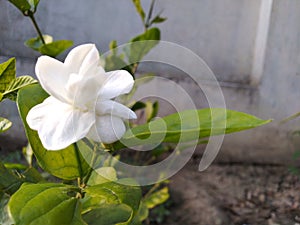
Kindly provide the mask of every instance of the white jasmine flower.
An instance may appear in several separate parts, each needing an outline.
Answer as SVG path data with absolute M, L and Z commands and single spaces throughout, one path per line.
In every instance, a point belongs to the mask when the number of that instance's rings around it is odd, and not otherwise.
M 42 87 L 50 96 L 42 103 L 35 106 L 29 111 L 26 120 L 31 129 L 37 130 L 42 143 L 46 149 L 53 150 L 57 150 L 62 149 L 83 138 L 87 137 L 99 142 L 106 143 L 113 143 L 122 137 L 126 130 L 124 122 L 125 119 L 136 119 L 135 113 L 125 106 L 113 100 L 116 97 L 130 92 L 134 83 L 132 76 L 126 70 L 118 70 L 106 73 L 100 65 L 100 60 L 98 51 L 94 44 L 86 44 L 74 48 L 68 55 L 64 63 L 47 56 L 41 56 L 36 63 L 35 71 Z

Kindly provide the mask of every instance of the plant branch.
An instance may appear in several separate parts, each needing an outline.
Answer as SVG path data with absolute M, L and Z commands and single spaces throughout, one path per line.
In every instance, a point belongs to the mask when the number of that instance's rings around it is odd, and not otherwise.
M 152 0 L 149 10 L 145 25 L 145 29 L 147 30 L 147 29 L 150 25 L 150 20 L 151 20 L 154 7 L 155 3 L 155 0 Z
M 33 13 L 29 13 L 28 15 L 32 22 L 38 34 L 38 35 L 41 40 L 43 44 L 46 44 L 40 29 L 36 21 Z

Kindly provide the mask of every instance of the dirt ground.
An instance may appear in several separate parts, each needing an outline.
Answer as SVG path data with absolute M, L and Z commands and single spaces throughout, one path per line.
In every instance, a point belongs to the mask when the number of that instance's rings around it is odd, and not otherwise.
M 198 172 L 196 162 L 190 162 L 187 166 L 171 179 L 170 190 L 173 203 L 170 209 L 171 213 L 164 225 L 300 225 L 300 180 L 298 176 L 292 175 L 287 167 L 279 166 L 252 165 L 234 164 L 215 164 L 211 166 L 204 172 Z

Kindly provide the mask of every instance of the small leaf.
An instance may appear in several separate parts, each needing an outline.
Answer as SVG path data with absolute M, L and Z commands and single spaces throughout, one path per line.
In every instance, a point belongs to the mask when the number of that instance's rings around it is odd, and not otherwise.
M 44 99 L 48 97 L 48 95 L 42 88 L 39 84 L 34 84 L 21 89 L 18 94 L 17 101 L 18 108 L 24 125 L 27 137 L 34 153 L 40 166 L 46 171 L 55 176 L 66 180 L 70 180 L 75 179 L 82 176 L 87 173 L 89 168 L 87 164 L 80 154 L 80 161 L 78 162 L 76 155 L 76 150 L 74 145 L 70 145 L 70 146 L 62 150 L 58 151 L 49 151 L 44 148 L 40 140 L 37 132 L 29 128 L 29 127 L 26 121 L 26 117 L 30 109 L 34 106 L 44 101 Z
M 26 13 L 31 9 L 31 5 L 29 4 L 27 0 L 9 0 L 9 2 L 10 2 L 16 7 L 24 14 L 28 14 Z
M 12 126 L 12 122 L 7 119 L 0 117 L 0 133 L 4 132 L 10 128 Z
M 142 7 L 141 2 L 140 0 L 132 0 L 132 1 L 135 6 L 136 10 L 140 16 L 144 24 L 145 18 L 145 13 Z
M 128 206 L 124 204 L 104 204 L 84 214 L 83 215 L 83 219 L 90 225 L 111 225 L 115 224 L 126 223 L 130 218 L 132 213 L 132 209 Z
M 129 43 L 130 43 L 129 48 L 128 47 L 124 49 L 127 56 L 130 64 L 138 62 L 147 54 L 149 53 L 151 49 L 155 47 L 158 43 L 160 39 L 160 30 L 155 27 L 148 30 L 144 33 L 132 39 Z
M 8 85 L 9 85 L 11 81 L 15 79 L 16 75 L 16 62 L 15 58 L 10 58 L 9 60 L 1 64 L 0 65 L 0 92 L 2 92 L 2 93 L 6 90 Z
M 39 50 L 43 45 L 43 43 L 40 37 L 36 37 L 34 38 L 28 39 L 24 44 L 28 47 L 33 49 L 34 50 L 39 51 Z M 46 44 L 52 43 L 53 41 L 53 37 L 49 35 L 43 35 L 43 38 Z
M 42 45 L 39 49 L 39 50 L 42 54 L 47 55 L 53 57 L 55 57 L 63 52 L 69 48 L 73 45 L 73 41 L 69 40 L 58 40 L 60 41 L 55 41 L 48 44 Z
M 17 97 L 17 93 L 20 89 L 25 87 L 31 84 L 37 83 L 37 80 L 36 80 L 30 76 L 20 76 L 22 77 L 18 77 L 11 81 L 9 85 L 7 87 L 4 93 L 3 94 L 3 99 L 5 98 L 9 98 L 10 100 L 15 101 Z
M 9 210 L 14 220 L 17 225 L 24 225 L 57 224 L 80 225 L 86 225 L 86 223 L 82 220 L 81 215 L 80 206 L 80 202 L 77 198 L 68 196 L 68 193 L 78 189 L 75 187 L 61 184 L 47 183 L 41 184 L 23 184 L 19 190 L 12 196 L 8 204 Z
M 152 121 L 149 123 L 134 127 L 126 131 L 126 132 L 120 141 L 115 143 L 114 147 L 116 150 L 121 148 L 149 144 L 156 144 L 164 142 L 172 143 L 187 142 L 218 135 L 232 133 L 250 129 L 267 124 L 272 120 L 263 120 L 248 114 L 240 112 L 218 108 L 207 108 L 209 109 L 193 110 L 189 110 L 169 115 L 165 117 Z
M 167 18 L 160 17 L 160 15 L 157 15 L 150 23 L 150 27 L 152 24 L 156 24 L 161 23 L 167 20 Z
M 144 199 L 144 202 L 148 209 L 151 209 L 161 204 L 162 204 L 169 199 L 169 195 L 168 188 L 166 187 L 158 191 L 153 193 L 148 197 Z

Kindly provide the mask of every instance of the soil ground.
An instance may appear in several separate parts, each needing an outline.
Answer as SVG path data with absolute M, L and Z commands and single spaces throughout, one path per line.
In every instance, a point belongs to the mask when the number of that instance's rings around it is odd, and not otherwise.
M 204 172 L 199 172 L 197 168 L 198 164 L 194 162 L 190 162 L 187 166 L 171 179 L 170 188 L 171 196 L 173 203 L 170 209 L 171 213 L 164 225 L 300 225 L 300 181 L 299 176 L 294 175 L 289 171 L 288 167 L 278 166 L 253 165 L 233 164 L 215 164 L 211 166 Z

